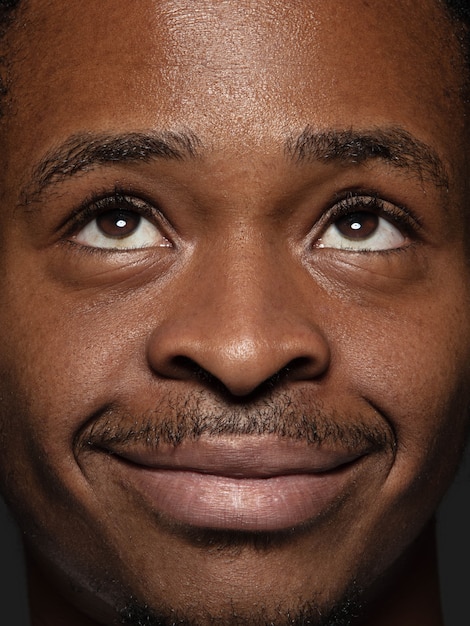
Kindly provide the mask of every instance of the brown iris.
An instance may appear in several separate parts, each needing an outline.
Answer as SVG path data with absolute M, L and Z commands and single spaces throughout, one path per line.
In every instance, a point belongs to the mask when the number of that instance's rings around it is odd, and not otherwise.
M 130 235 L 136 230 L 139 225 L 141 218 L 138 214 L 130 211 L 120 209 L 105 212 L 96 218 L 96 222 L 99 229 L 105 236 L 113 238 L 122 238 Z
M 365 239 L 373 235 L 377 228 L 379 221 L 379 217 L 373 213 L 363 211 L 350 214 L 340 218 L 335 222 L 335 226 L 342 235 L 351 240 L 358 240 Z

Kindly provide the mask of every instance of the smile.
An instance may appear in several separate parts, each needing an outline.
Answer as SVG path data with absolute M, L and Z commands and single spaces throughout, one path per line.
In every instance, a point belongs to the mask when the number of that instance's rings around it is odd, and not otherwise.
M 256 437 L 247 436 L 234 438 L 217 438 L 185 443 L 177 447 L 163 446 L 155 450 L 144 447 L 121 452 L 114 457 L 118 462 L 118 472 L 126 486 L 137 494 L 146 507 L 174 522 L 195 527 L 256 532 L 278 531 L 296 527 L 320 517 L 349 493 L 361 461 L 367 454 L 367 450 L 353 451 L 309 446 L 296 441 L 284 440 L 270 436 Z

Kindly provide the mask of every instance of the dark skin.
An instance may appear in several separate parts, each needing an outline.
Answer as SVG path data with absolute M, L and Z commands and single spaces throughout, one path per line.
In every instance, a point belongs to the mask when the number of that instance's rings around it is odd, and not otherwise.
M 33 626 L 114 624 L 130 603 L 199 624 L 286 624 L 306 613 L 311 621 L 345 606 L 352 590 L 361 589 L 362 623 L 371 626 L 442 626 L 438 596 L 432 516 L 456 470 L 468 428 L 470 341 L 467 229 L 468 167 L 463 148 L 469 135 L 462 98 L 463 62 L 452 26 L 434 1 L 384 3 L 301 1 L 287 9 L 285 2 L 142 0 L 131 8 L 124 1 L 70 3 L 30 0 L 3 41 L 12 56 L 9 107 L 2 121 L 2 208 L 0 219 L 1 434 L 1 489 L 25 534 Z

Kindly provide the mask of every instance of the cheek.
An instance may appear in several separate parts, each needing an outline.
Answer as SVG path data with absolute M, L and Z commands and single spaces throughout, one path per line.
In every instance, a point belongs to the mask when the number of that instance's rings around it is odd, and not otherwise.
M 30 289 L 31 296 L 24 300 L 15 292 L 6 297 L 0 308 L 0 325 L 5 333 L 0 354 L 0 396 L 2 400 L 2 411 L 0 416 L 1 438 L 0 468 L 2 476 L 38 473 L 49 474 L 48 482 L 54 474 L 70 481 L 77 480 L 73 446 L 74 436 L 82 424 L 109 399 L 110 381 L 114 379 L 116 389 L 119 384 L 119 333 L 107 331 L 98 314 L 87 317 L 76 313 L 66 300 L 54 293 L 50 296 Z M 22 486 L 32 491 L 31 482 Z
M 454 294 L 447 300 L 448 306 L 437 298 L 422 302 L 419 307 L 406 305 L 397 313 L 382 312 L 380 323 L 365 310 L 358 323 L 352 323 L 348 330 L 349 340 L 344 340 L 343 358 L 350 364 L 351 384 L 375 407 L 391 425 L 395 433 L 397 443 L 396 458 L 389 482 L 393 489 L 409 489 L 420 492 L 419 499 L 431 498 L 437 502 L 443 493 L 456 470 L 467 436 L 469 421 L 470 391 L 470 329 L 466 314 L 466 305 L 460 294 Z
M 0 491 L 9 505 L 24 534 L 26 545 L 30 537 L 42 556 L 55 565 L 46 569 L 53 572 L 57 565 L 61 570 L 59 585 L 63 583 L 63 572 L 75 571 L 74 580 L 87 585 L 90 566 L 87 555 L 94 553 L 97 563 L 106 563 L 116 571 L 124 571 L 125 565 L 113 562 L 117 558 L 106 533 L 97 534 L 96 520 L 104 517 L 102 507 L 87 483 L 78 465 L 73 446 L 74 436 L 86 420 L 110 398 L 114 379 L 116 394 L 119 388 L 119 332 L 107 332 L 102 315 L 75 315 L 72 307 L 46 305 L 38 295 L 20 304 L 11 299 L 10 306 L 0 307 L 0 324 L 6 331 L 6 338 L 0 354 L 0 396 L 3 400 L 0 418 Z

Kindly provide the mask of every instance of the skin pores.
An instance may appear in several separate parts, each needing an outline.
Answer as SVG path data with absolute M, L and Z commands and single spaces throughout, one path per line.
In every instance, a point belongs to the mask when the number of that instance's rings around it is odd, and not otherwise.
M 109 623 L 129 595 L 157 610 L 195 618 L 200 625 L 235 613 L 253 623 L 275 620 L 311 603 L 323 610 L 340 601 L 353 585 L 374 591 L 377 580 L 393 580 L 399 559 L 411 561 L 413 545 L 429 521 L 457 466 L 467 427 L 469 356 L 469 275 L 466 252 L 466 165 L 461 147 L 468 132 L 460 98 L 461 62 L 452 29 L 434 3 L 326 2 L 224 2 L 142 1 L 130 11 L 126 3 L 30 1 L 4 41 L 17 55 L 12 65 L 7 113 L 3 119 L 0 320 L 3 335 L 0 362 L 2 490 L 23 529 L 29 556 L 89 618 Z

